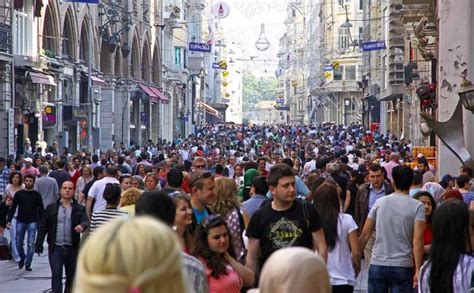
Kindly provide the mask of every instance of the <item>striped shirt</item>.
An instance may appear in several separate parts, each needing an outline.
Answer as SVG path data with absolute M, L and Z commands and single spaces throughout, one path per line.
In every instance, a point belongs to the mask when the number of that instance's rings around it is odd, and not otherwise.
M 106 209 L 98 211 L 97 211 L 93 213 L 91 219 L 90 232 L 94 232 L 97 228 L 106 223 L 116 218 L 124 217 L 128 217 L 128 213 L 127 212 L 115 209 Z

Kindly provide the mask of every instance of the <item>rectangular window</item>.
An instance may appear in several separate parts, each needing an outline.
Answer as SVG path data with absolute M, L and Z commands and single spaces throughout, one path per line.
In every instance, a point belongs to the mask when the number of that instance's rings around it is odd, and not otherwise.
M 349 33 L 348 28 L 339 28 L 339 32 L 338 43 L 339 49 L 343 50 L 348 48 L 349 42 Z
M 356 66 L 354 65 L 348 65 L 350 66 L 346 66 L 346 69 L 345 80 L 349 80 L 351 81 L 356 80 Z
M 359 40 L 363 40 L 363 28 L 361 27 L 359 27 L 358 34 L 358 38 Z
M 182 48 L 180 47 L 175 47 L 175 61 L 174 63 L 178 68 L 182 68 L 183 62 L 182 57 Z
M 15 46 L 14 50 L 15 50 L 14 54 L 23 55 L 28 55 L 27 52 L 26 39 L 27 41 L 27 14 L 23 12 L 17 11 L 15 9 L 15 15 L 16 21 L 15 26 L 16 24 L 16 35 L 14 39 L 15 39 Z
M 359 0 L 359 10 L 363 10 L 364 0 Z
M 343 76 L 344 66 L 340 66 L 334 69 L 334 75 L 333 79 L 336 80 L 342 80 L 343 78 Z

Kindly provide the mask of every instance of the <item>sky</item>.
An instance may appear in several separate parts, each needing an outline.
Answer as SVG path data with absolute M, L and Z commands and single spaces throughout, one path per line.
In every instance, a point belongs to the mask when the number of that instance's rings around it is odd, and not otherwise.
M 278 65 L 277 53 L 279 49 L 279 40 L 284 31 L 284 21 L 286 17 L 286 12 L 287 0 L 229 0 L 223 1 L 229 5 L 230 9 L 229 15 L 221 21 L 225 38 L 227 42 L 227 48 L 235 53 L 234 57 L 242 60 L 244 67 L 251 68 L 256 75 L 273 75 Z M 260 51 L 256 48 L 255 43 L 259 38 L 262 24 L 264 24 L 265 35 L 271 46 L 265 51 Z M 214 1 L 215 4 L 220 1 Z

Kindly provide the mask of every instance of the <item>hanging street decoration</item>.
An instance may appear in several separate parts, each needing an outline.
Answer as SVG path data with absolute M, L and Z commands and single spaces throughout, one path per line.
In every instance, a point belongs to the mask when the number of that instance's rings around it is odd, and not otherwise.
M 255 45 L 258 51 L 266 51 L 270 46 L 270 44 L 265 34 L 265 25 L 263 24 L 262 23 L 259 38 L 256 42 Z
M 228 16 L 230 12 L 230 8 L 228 4 L 224 2 L 218 2 L 213 5 L 211 10 L 213 15 L 217 18 L 220 19 L 226 18 Z

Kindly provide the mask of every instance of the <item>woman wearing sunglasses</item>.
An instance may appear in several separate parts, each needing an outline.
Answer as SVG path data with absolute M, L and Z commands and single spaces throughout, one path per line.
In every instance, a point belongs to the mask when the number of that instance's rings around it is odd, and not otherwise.
M 209 292 L 218 293 L 239 293 L 243 286 L 247 287 L 253 285 L 254 281 L 254 273 L 237 261 L 235 257 L 235 250 L 233 249 L 229 231 L 226 221 L 219 215 L 211 215 L 202 221 L 197 228 L 195 232 L 195 245 L 193 249 L 193 253 L 197 258 L 201 260 L 206 268 L 206 273 L 208 277 L 209 287 Z

